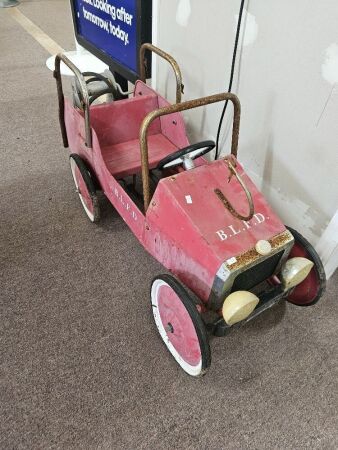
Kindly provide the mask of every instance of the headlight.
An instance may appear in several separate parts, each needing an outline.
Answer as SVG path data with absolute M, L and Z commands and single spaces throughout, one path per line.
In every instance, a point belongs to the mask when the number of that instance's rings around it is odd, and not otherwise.
M 284 266 L 281 271 L 281 277 L 283 284 L 286 289 L 290 289 L 301 283 L 309 274 L 314 264 L 314 263 L 306 258 L 300 257 L 289 258 Z
M 245 319 L 251 314 L 257 305 L 259 301 L 258 297 L 252 293 L 248 291 L 236 291 L 227 296 L 223 303 L 222 312 L 223 317 L 225 321 L 228 325 L 232 325 Z

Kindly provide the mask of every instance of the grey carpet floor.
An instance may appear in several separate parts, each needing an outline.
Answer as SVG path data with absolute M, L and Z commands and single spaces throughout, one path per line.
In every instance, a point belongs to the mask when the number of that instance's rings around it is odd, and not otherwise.
M 191 379 L 178 368 L 159 338 L 150 312 L 149 285 L 152 277 L 162 271 L 162 267 L 143 250 L 119 216 L 106 202 L 103 206 L 103 219 L 97 227 L 89 223 L 75 194 L 69 169 L 67 152 L 62 148 L 58 126 L 55 84 L 50 72 L 44 66 L 48 54 L 4 11 L 0 9 L 0 75 L 1 79 L 0 116 L 1 124 L 0 145 L 1 157 L 0 170 L 1 212 L 0 216 L 1 312 L 0 341 L 1 359 L 0 406 L 1 410 L 0 449 L 44 449 L 51 448 L 94 449 L 338 449 L 338 312 L 337 307 L 338 273 L 330 280 L 326 295 L 317 307 L 305 309 L 283 304 L 259 317 L 256 321 L 225 339 L 215 339 L 211 343 L 213 361 L 210 371 L 202 380 Z M 22 3 L 22 11 L 43 28 L 45 22 L 52 37 L 68 49 L 72 44 L 72 37 L 66 38 L 64 29 L 70 29 L 67 1 L 36 1 Z M 55 24 L 50 20 L 55 8 Z

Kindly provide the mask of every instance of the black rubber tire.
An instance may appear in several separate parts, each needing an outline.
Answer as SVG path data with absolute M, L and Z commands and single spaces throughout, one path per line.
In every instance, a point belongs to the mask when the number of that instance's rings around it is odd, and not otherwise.
M 100 210 L 99 201 L 96 192 L 95 183 L 95 179 L 91 174 L 91 172 L 81 157 L 77 154 L 72 153 L 69 158 L 73 160 L 77 166 L 80 172 L 89 193 L 93 204 L 93 219 L 89 216 L 86 210 L 85 211 L 87 216 L 93 223 L 97 223 L 100 219 Z M 79 196 L 81 200 L 81 198 L 79 192 Z
M 205 325 L 197 308 L 197 304 L 191 297 L 183 285 L 177 279 L 170 275 L 166 274 L 162 274 L 157 276 L 152 280 L 150 292 L 150 298 L 152 302 L 152 289 L 153 285 L 156 280 L 161 280 L 168 284 L 175 292 L 183 304 L 190 317 L 195 329 L 198 339 L 201 352 L 202 366 L 201 373 L 194 377 L 199 377 L 203 376 L 211 365 L 211 353 L 208 334 Z M 167 346 L 168 351 L 170 351 Z
M 311 260 L 313 261 L 315 270 L 318 278 L 319 284 L 319 288 L 316 296 L 311 303 L 303 304 L 298 304 L 286 298 L 289 302 L 297 306 L 307 307 L 312 306 L 318 302 L 324 293 L 326 288 L 326 279 L 325 270 L 323 266 L 322 262 L 318 254 L 312 245 L 308 242 L 306 238 L 297 231 L 290 227 L 286 226 L 286 228 L 290 231 L 294 238 L 296 243 L 297 243 L 306 250 Z
M 101 81 L 105 83 L 107 87 L 104 91 L 89 96 L 89 103 L 90 105 L 98 98 L 103 95 L 108 94 L 112 94 L 113 100 L 117 100 L 122 98 L 118 90 L 114 88 L 112 84 L 109 79 L 101 74 L 96 73 L 94 72 L 89 71 L 81 73 L 85 77 L 89 77 L 85 80 L 89 90 L 90 83 L 98 81 Z M 78 85 L 78 83 L 76 80 L 76 84 L 77 94 L 80 99 L 81 97 L 81 91 Z

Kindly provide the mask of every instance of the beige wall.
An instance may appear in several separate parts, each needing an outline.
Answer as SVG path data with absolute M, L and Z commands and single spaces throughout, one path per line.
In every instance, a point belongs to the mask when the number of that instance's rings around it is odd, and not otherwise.
M 338 80 L 338 35 L 337 31 L 338 3 L 333 0 L 318 2 L 283 0 L 273 0 L 266 2 L 250 0 L 247 6 L 249 13 L 245 18 L 244 46 L 240 49 L 233 92 L 237 92 L 242 104 L 242 121 L 240 137 L 239 158 L 251 176 L 286 223 L 296 228 L 315 244 L 319 239 L 338 207 L 338 90 L 335 84 Z M 154 38 L 159 46 L 170 53 L 178 60 L 183 72 L 186 100 L 226 90 L 228 85 L 239 0 L 154 0 Z M 205 110 L 186 114 L 189 134 L 193 141 L 216 136 L 221 107 L 212 106 Z M 160 92 L 174 99 L 174 79 L 166 65 L 157 61 L 156 84 Z M 222 154 L 229 154 L 229 114 L 223 129 L 227 131 L 222 144 Z

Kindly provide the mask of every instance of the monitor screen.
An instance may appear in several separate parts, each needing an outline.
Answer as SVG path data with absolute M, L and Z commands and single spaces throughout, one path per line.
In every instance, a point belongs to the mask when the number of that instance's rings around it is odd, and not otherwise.
M 135 81 L 139 75 L 139 47 L 144 42 L 151 42 L 151 1 L 147 0 L 71 0 L 74 26 L 77 40 L 81 45 L 106 63 L 110 68 L 131 81 Z

